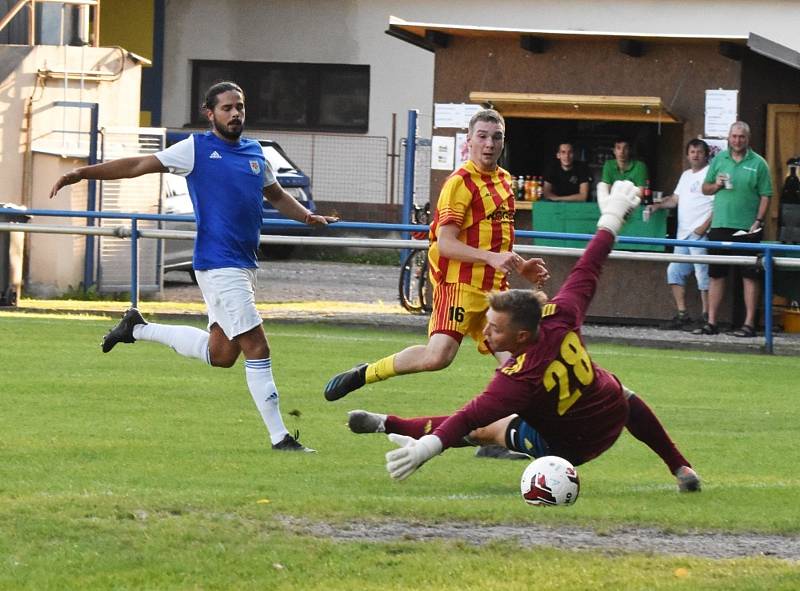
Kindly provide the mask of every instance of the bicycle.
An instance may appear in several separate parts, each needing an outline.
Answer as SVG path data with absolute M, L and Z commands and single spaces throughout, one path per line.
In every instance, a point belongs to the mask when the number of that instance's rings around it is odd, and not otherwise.
M 431 313 L 431 303 L 429 299 L 429 283 L 427 249 L 411 249 L 404 259 L 401 268 L 399 280 L 399 299 L 402 306 L 411 313 L 420 314 Z M 427 203 L 423 206 L 414 205 L 413 207 L 411 223 L 428 225 L 430 220 L 430 204 Z M 428 231 L 411 232 L 413 239 L 424 240 L 428 239 Z

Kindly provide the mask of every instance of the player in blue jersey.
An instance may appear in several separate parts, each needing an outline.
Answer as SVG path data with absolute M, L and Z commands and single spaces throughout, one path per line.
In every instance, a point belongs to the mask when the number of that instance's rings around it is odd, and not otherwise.
M 51 190 L 51 199 L 63 187 L 87 179 L 105 180 L 136 177 L 150 173 L 172 172 L 185 176 L 194 208 L 197 228 L 193 265 L 208 311 L 208 332 L 192 327 L 147 323 L 136 308 L 129 309 L 120 321 L 103 339 L 102 350 L 107 353 L 118 343 L 132 343 L 138 340 L 153 341 L 169 346 L 182 355 L 195 358 L 216 367 L 231 367 L 243 352 L 248 387 L 270 435 L 273 450 L 313 452 L 287 431 L 280 412 L 278 392 L 273 379 L 269 346 L 255 302 L 257 256 L 262 220 L 262 198 L 266 199 L 286 217 L 312 225 L 326 225 L 337 218 L 313 214 L 286 192 L 276 180 L 258 142 L 241 138 L 245 119 L 244 92 L 234 82 L 219 82 L 208 89 L 202 109 L 212 127 L 208 132 L 194 134 L 169 148 L 151 155 L 125 158 L 76 169 L 60 177 Z

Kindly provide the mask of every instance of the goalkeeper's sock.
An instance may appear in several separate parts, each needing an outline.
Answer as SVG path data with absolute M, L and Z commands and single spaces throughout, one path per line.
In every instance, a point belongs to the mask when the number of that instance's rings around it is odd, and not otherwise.
M 642 399 L 635 395 L 631 395 L 628 399 L 629 407 L 629 416 L 626 427 L 632 435 L 650 447 L 665 463 L 673 474 L 682 466 L 692 467 L 684 456 L 680 453 L 659 420 L 650 408 Z
M 450 416 L 407 418 L 403 418 L 392 415 L 388 415 L 385 421 L 384 429 L 387 434 L 395 433 L 396 434 L 404 435 L 418 439 L 425 435 L 432 433 L 434 429 L 446 420 Z
M 365 382 L 369 384 L 388 379 L 397 375 L 397 374 L 394 368 L 394 362 L 395 354 L 393 354 L 368 365 L 366 371 L 365 378 Z
M 182 356 L 198 359 L 206 363 L 211 364 L 208 345 L 209 339 L 209 333 L 195 327 L 168 325 L 152 323 L 134 325 L 132 333 L 134 338 L 138 340 L 157 342 L 169 346 Z
M 288 433 L 280 413 L 278 392 L 273 380 L 271 365 L 271 358 L 254 360 L 245 359 L 245 369 L 248 388 L 269 433 L 271 442 L 274 445 L 281 442 Z

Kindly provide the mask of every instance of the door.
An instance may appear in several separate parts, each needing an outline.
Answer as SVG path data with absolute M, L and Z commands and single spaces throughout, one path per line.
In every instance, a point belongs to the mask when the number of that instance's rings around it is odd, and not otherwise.
M 777 235 L 777 220 L 779 211 L 781 190 L 788 173 L 787 160 L 800 156 L 800 105 L 794 104 L 769 104 L 767 108 L 767 130 L 766 159 L 772 174 L 773 192 L 767 219 L 766 235 L 769 240 L 775 240 Z

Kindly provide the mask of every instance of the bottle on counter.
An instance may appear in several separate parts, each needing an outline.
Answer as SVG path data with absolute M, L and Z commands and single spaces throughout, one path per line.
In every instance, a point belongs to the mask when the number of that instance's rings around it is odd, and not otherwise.
M 648 178 L 645 182 L 642 193 L 642 205 L 652 205 L 653 201 L 652 195 L 652 191 L 650 185 L 650 181 Z
M 543 195 L 543 178 L 544 177 L 541 176 L 537 177 L 535 200 L 537 201 L 541 199 Z

